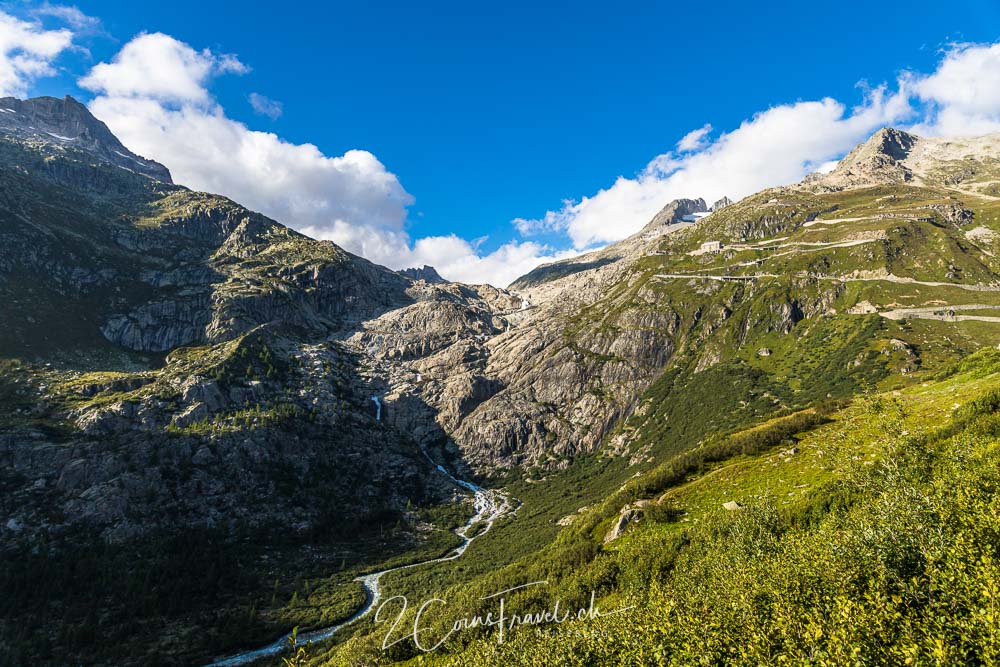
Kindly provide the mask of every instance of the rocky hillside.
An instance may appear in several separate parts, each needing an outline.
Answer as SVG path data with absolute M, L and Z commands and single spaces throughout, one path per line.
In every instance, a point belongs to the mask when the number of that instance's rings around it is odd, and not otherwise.
M 0 481 L 0 533 L 10 586 L 26 594 L 44 582 L 46 567 L 36 571 L 22 555 L 48 549 L 82 558 L 98 544 L 114 545 L 94 567 L 114 569 L 118 556 L 144 545 L 210 533 L 220 548 L 172 551 L 167 546 L 142 564 L 153 567 L 205 567 L 231 539 L 252 540 L 240 553 L 251 558 L 292 538 L 318 551 L 294 552 L 277 563 L 278 571 L 317 564 L 321 552 L 345 568 L 455 544 L 454 520 L 472 512 L 471 500 L 424 450 L 443 451 L 444 433 L 422 397 L 383 411 L 383 397 L 404 381 L 427 382 L 399 370 L 402 360 L 457 358 L 441 371 L 460 381 L 484 342 L 508 326 L 499 314 L 518 309 L 521 300 L 502 290 L 415 279 L 349 254 L 332 243 L 315 241 L 223 197 L 172 185 L 166 168 L 128 152 L 97 118 L 72 99 L 0 100 L 0 297 L 6 305 L 0 335 Z M 0 644 L 34 646 L 41 640 L 22 623 L 0 625 Z M 117 587 L 137 584 L 120 578 L 104 592 L 110 615 L 135 613 Z M 160 605 L 180 594 L 173 579 L 146 607 L 169 619 Z M 221 578 L 203 585 L 216 601 L 238 591 Z M 264 576 L 272 567 L 266 558 L 239 566 L 244 577 Z M 65 607 L 77 586 L 51 593 Z M 461 410 L 465 396 L 440 400 Z M 181 624 L 196 620 L 187 608 Z
M 920 337 L 893 323 L 945 311 L 953 319 L 988 317 L 996 276 L 992 211 L 996 171 L 992 137 L 964 143 L 925 140 L 887 129 L 850 153 L 832 173 L 733 202 L 719 201 L 710 215 L 703 200 L 672 201 L 637 235 L 590 255 L 543 267 L 514 283 L 511 291 L 446 283 L 426 268 L 412 277 L 375 266 L 327 242 L 316 242 L 221 197 L 194 192 L 148 175 L 105 161 L 105 149 L 120 144 L 76 102 L 43 98 L 8 106 L 79 139 L 80 146 L 8 128 L 2 144 L 5 218 L 0 288 L 13 316 L 0 338 L 5 354 L 22 360 L 11 382 L 32 413 L 11 412 L 10 424 L 60 424 L 62 438 L 138 437 L 148 444 L 148 433 L 195 437 L 191 430 L 228 431 L 246 410 L 307 412 L 333 420 L 372 414 L 376 395 L 390 439 L 415 443 L 488 475 L 513 466 L 559 468 L 577 454 L 598 451 L 616 431 L 615 449 L 630 441 L 621 421 L 642 405 L 645 394 L 666 377 L 689 388 L 715 366 L 765 373 L 774 406 L 795 405 L 817 394 L 797 384 L 788 355 L 775 352 L 804 335 L 838 336 L 863 325 L 848 362 L 825 360 L 825 388 L 856 389 L 848 377 L 910 372 L 922 363 Z M 114 530 L 135 530 L 121 513 L 138 505 L 135 489 L 160 488 L 155 478 L 125 485 L 117 464 L 70 455 L 29 465 L 19 452 L 29 441 L 20 435 L 5 444 L 27 485 L 47 476 L 54 490 L 69 464 L 90 470 L 63 493 L 88 492 L 87 513 Z M 185 460 L 220 475 L 205 447 L 193 440 Z M 26 515 L 10 517 L 19 526 L 39 525 Z M 400 475 L 413 475 L 404 456 Z
M 399 627 L 415 622 L 431 636 L 445 637 L 455 619 L 487 614 L 492 592 L 510 591 L 509 613 L 544 611 L 557 599 L 571 608 L 629 609 L 571 629 L 514 628 L 501 644 L 492 628 L 458 632 L 429 654 L 410 641 L 385 648 L 384 627 L 363 618 L 349 633 L 311 651 L 317 664 L 563 664 L 751 664 L 867 661 L 875 664 L 987 662 L 997 652 L 987 608 L 998 574 L 993 516 L 1000 329 L 998 136 L 947 142 L 884 129 L 848 155 L 832 173 L 752 195 L 690 223 L 673 221 L 673 212 L 629 239 L 594 253 L 540 268 L 511 285 L 523 308 L 504 317 L 512 326 L 486 342 L 475 375 L 485 397 L 448 429 L 467 461 L 487 474 L 510 467 L 502 482 L 524 505 L 483 538 L 461 563 L 429 563 L 381 582 L 394 596 L 446 600 L 448 613 L 428 622 L 403 608 Z
M 499 290 L 415 281 L 347 253 L 330 242 L 316 242 L 226 199 L 170 184 L 166 170 L 137 171 L 106 160 L 105 149 L 117 151 L 118 141 L 77 102 L 42 99 L 4 102 L 31 122 L 75 137 L 74 143 L 0 125 L 0 186 L 4 224 L 0 230 L 0 291 L 9 315 L 0 338 L 0 351 L 7 360 L 4 387 L 17 401 L 4 404 L 2 451 L 11 462 L 5 508 L 12 531 L 26 536 L 84 520 L 116 536 L 128 536 L 162 524 L 208 524 L 289 519 L 306 527 L 324 519 L 316 498 L 303 500 L 301 492 L 282 497 L 278 476 L 323 487 L 323 506 L 343 500 L 342 513 L 400 507 L 444 485 L 416 448 L 409 430 L 396 431 L 377 423 L 374 396 L 385 390 L 374 367 L 382 357 L 404 359 L 435 354 L 460 339 L 475 343 L 503 329 L 493 315 L 518 303 Z M 373 334 L 383 313 L 395 313 L 402 331 Z
M 498 482 L 539 483 L 581 461 L 614 461 L 624 479 L 685 451 L 714 433 L 934 371 L 984 345 L 998 345 L 1000 314 L 1000 137 L 945 141 L 885 129 L 847 155 L 833 172 L 732 202 L 672 201 L 636 235 L 594 253 L 537 268 L 506 289 L 444 282 L 430 266 L 398 273 L 301 234 L 225 198 L 174 185 L 165 167 L 131 153 L 74 99 L 0 100 L 0 292 L 6 315 L 0 334 L 0 528 L 11 585 L 40 621 L 52 612 L 29 593 L 47 579 L 28 554 L 83 554 L 109 544 L 93 581 L 114 580 L 109 567 L 138 544 L 204 531 L 222 545 L 238 534 L 247 563 L 236 569 L 259 578 L 233 585 L 232 632 L 252 622 L 257 634 L 285 626 L 239 608 L 266 578 L 285 578 L 293 564 L 361 574 L 374 563 L 454 547 L 453 528 L 472 512 L 468 499 L 443 470 L 461 471 Z M 0 639 L 37 657 L 39 624 L 0 623 Z M 357 606 L 358 589 L 340 585 L 322 594 L 344 618 Z M 181 627 L 170 640 L 197 654 L 202 640 L 183 640 L 198 615 L 171 608 Z M 176 549 L 185 573 L 205 566 L 200 557 L 226 549 Z M 174 578 L 148 595 L 150 609 L 178 595 Z M 63 635 L 43 637 L 66 655 L 87 642 Z M 294 544 L 280 560 L 260 551 L 277 536 Z M 105 626 L 134 612 L 120 590 Z M 204 637 L 217 651 L 233 638 Z
M 624 448 L 647 420 L 641 416 L 644 402 L 682 396 L 718 373 L 750 374 L 776 408 L 794 406 L 822 395 L 847 395 L 887 374 L 908 374 L 925 363 L 934 364 L 995 340 L 992 331 L 958 323 L 992 321 L 1000 267 L 995 258 L 998 177 L 995 136 L 963 141 L 925 140 L 894 130 L 883 130 L 849 154 L 831 174 L 754 195 L 691 223 L 682 221 L 684 212 L 705 208 L 703 201 L 674 201 L 637 235 L 597 252 L 537 269 L 511 286 L 531 306 L 514 317 L 517 325 L 490 341 L 478 385 L 494 391 L 450 429 L 465 457 L 485 471 L 508 465 L 559 467 L 579 452 L 596 452 L 617 429 L 612 448 Z M 805 336 L 835 344 L 829 355 L 803 350 Z M 811 388 L 798 377 L 805 362 L 824 374 Z M 952 323 L 953 334 L 937 337 L 928 332 L 929 321 Z M 632 413 L 631 427 L 620 421 Z

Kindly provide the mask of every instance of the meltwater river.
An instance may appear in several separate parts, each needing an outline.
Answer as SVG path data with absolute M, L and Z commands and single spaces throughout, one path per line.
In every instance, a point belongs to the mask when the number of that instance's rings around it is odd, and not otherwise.
M 472 493 L 474 497 L 475 515 L 455 533 L 463 540 L 461 544 L 446 556 L 378 571 L 355 579 L 363 584 L 366 595 L 365 603 L 348 619 L 336 625 L 297 634 L 297 643 L 302 644 L 326 640 L 343 628 L 366 616 L 376 608 L 381 598 L 380 578 L 389 573 L 434 563 L 454 560 L 460 557 L 474 540 L 486 533 L 497 519 L 511 511 L 512 505 L 510 498 L 501 492 L 482 488 L 471 482 L 456 478 L 442 466 L 431 461 L 434 466 L 455 484 Z M 278 656 L 290 648 L 290 634 L 264 647 L 235 654 L 211 663 L 205 667 L 229 667 L 250 664 L 263 658 Z M 471 528 L 481 522 L 484 526 L 472 536 L 467 535 Z

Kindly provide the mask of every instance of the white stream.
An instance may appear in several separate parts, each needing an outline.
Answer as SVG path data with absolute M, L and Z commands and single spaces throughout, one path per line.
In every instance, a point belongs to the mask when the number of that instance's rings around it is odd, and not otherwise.
M 423 452 L 425 457 L 455 484 L 473 493 L 475 514 L 456 534 L 462 539 L 462 543 L 446 556 L 387 569 L 355 578 L 364 585 L 366 596 L 364 604 L 348 619 L 336 625 L 298 634 L 297 641 L 299 645 L 326 640 L 343 628 L 353 623 L 376 609 L 381 597 L 380 578 L 385 574 L 437 562 L 454 560 L 460 557 L 474 540 L 488 531 L 496 520 L 509 512 L 512 508 L 509 497 L 498 491 L 484 489 L 473 483 L 456 478 L 441 465 L 433 462 L 427 453 Z M 262 648 L 244 652 L 210 663 L 207 667 L 228 667 L 250 664 L 263 658 L 278 656 L 290 648 L 290 634 Z M 484 525 L 475 535 L 469 536 L 468 531 L 481 521 Z M 377 398 L 373 398 L 378 406 Z

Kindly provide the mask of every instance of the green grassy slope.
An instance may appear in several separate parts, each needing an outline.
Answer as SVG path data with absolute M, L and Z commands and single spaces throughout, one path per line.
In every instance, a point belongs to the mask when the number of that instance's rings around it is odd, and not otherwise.
M 1000 398 L 1000 354 L 988 350 L 952 368 L 940 378 L 897 391 L 869 394 L 817 421 L 785 416 L 720 439 L 757 444 L 724 460 L 704 463 L 678 482 L 638 478 L 629 485 L 646 491 L 639 518 L 616 540 L 603 545 L 604 532 L 625 501 L 635 507 L 637 494 L 622 491 L 584 512 L 548 546 L 498 571 L 478 574 L 470 564 L 464 581 L 420 591 L 403 586 L 411 605 L 392 638 L 411 637 L 414 607 L 429 596 L 444 599 L 421 619 L 423 644 L 431 646 L 460 618 L 497 611 L 498 600 L 481 597 L 531 582 L 548 581 L 506 595 L 507 614 L 547 610 L 559 599 L 564 610 L 588 606 L 592 590 L 600 610 L 631 609 L 621 614 L 569 623 L 509 628 L 501 644 L 496 626 L 454 632 L 437 651 L 421 653 L 409 638 L 384 652 L 380 645 L 400 607 L 385 610 L 386 622 L 330 651 L 310 646 L 316 665 L 388 664 L 397 661 L 424 665 L 991 664 L 1000 658 L 996 602 L 1000 589 L 1000 526 L 994 509 L 1000 497 Z M 741 508 L 730 512 L 721 505 L 734 500 Z
M 961 313 L 989 317 L 999 305 L 995 236 L 1000 208 L 995 200 L 945 188 L 891 185 L 841 192 L 815 193 L 786 189 L 764 192 L 715 214 L 690 230 L 665 237 L 598 301 L 566 321 L 564 344 L 608 369 L 606 378 L 629 359 L 592 352 L 646 320 L 671 326 L 668 359 L 593 456 L 578 457 L 564 470 L 543 464 L 514 475 L 506 487 L 523 502 L 518 514 L 499 523 L 459 561 L 395 573 L 381 582 L 388 595 L 405 595 L 412 605 L 438 596 L 448 601 L 447 612 L 428 622 L 428 637 L 441 635 L 456 618 L 496 609 L 480 597 L 535 580 L 549 583 L 510 595 L 510 606 L 538 610 L 559 599 L 569 606 L 586 604 L 593 590 L 602 608 L 635 605 L 634 611 L 564 632 L 515 631 L 517 638 L 498 646 L 494 630 L 457 632 L 435 653 L 424 655 L 408 640 L 382 651 L 381 643 L 399 607 L 387 608 L 380 623 L 370 616 L 349 629 L 331 646 L 312 647 L 314 664 L 355 665 L 414 661 L 423 664 L 668 664 L 807 661 L 841 664 L 850 657 L 840 651 L 847 636 L 861 653 L 860 663 L 906 662 L 901 646 L 924 662 L 946 664 L 956 657 L 931 644 L 934 608 L 896 602 L 891 577 L 939 577 L 943 569 L 899 570 L 894 554 L 897 523 L 919 540 L 953 529 L 958 539 L 982 540 L 988 516 L 944 526 L 939 517 L 912 516 L 898 487 L 902 480 L 925 495 L 935 493 L 937 476 L 967 488 L 989 478 L 991 415 L 957 414 L 952 431 L 940 431 L 956 407 L 1000 386 L 995 356 L 985 351 L 956 375 L 941 375 L 977 350 L 1000 344 L 1000 326 L 988 321 L 881 316 L 895 309 L 974 305 Z M 989 650 L 978 619 L 967 617 L 940 631 L 969 632 L 970 655 Z M 874 522 L 879 524 L 878 544 L 854 561 L 845 554 Z M 641 518 L 618 539 L 604 545 L 604 537 L 626 507 Z M 828 594 L 812 579 L 820 561 L 831 578 L 855 576 L 849 591 L 823 578 Z M 706 240 L 723 240 L 727 247 L 720 254 L 691 254 Z M 617 387 L 601 380 L 587 390 L 613 401 Z M 979 462 L 968 478 L 953 462 L 955 455 Z M 953 590 L 954 595 L 967 595 L 976 577 L 993 577 L 989 567 Z M 940 555 L 946 567 L 960 567 L 958 552 Z M 705 280 L 704 276 L 743 276 L 747 282 Z M 397 629 L 411 626 L 415 609 L 411 605 Z M 743 508 L 731 513 L 721 507 L 732 500 Z M 954 221 L 968 210 L 972 220 Z

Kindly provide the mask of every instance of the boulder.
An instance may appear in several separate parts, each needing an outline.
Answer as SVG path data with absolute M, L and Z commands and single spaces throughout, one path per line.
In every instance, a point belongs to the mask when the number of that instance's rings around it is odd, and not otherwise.
M 622 536 L 626 528 L 632 523 L 636 522 L 640 518 L 640 513 L 637 509 L 630 506 L 625 506 L 622 510 L 618 518 L 606 534 L 603 541 L 606 544 Z

